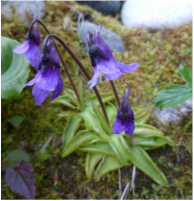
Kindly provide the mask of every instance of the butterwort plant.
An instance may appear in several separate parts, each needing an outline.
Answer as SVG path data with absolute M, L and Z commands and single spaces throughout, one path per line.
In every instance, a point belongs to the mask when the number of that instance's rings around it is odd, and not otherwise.
M 89 51 L 90 60 L 93 67 L 94 74 L 92 78 L 88 83 L 89 87 L 90 88 L 94 87 L 97 84 L 98 78 L 102 73 L 104 73 L 105 79 L 108 80 L 115 80 L 121 77 L 124 73 L 131 72 L 138 68 L 139 64 L 138 63 L 128 64 L 130 65 L 123 64 L 116 60 L 114 58 L 110 49 L 100 36 L 100 33 L 102 26 L 99 26 L 95 33 L 93 34 L 90 32 L 88 32 L 87 37 L 88 53 Z
M 30 27 L 27 41 L 28 45 L 23 45 L 23 53 L 33 54 L 32 47 L 30 50 L 30 41 L 33 41 L 36 45 L 36 39 L 38 38 L 35 32 L 36 27 L 32 28 L 35 23 L 38 22 L 44 27 L 48 34 L 44 40 L 42 51 L 38 54 L 40 58 L 38 63 L 35 67 L 37 68 L 37 75 L 23 87 L 34 85 L 32 92 L 37 105 L 41 105 L 46 98 L 48 97 L 49 93 L 53 93 L 51 97 L 53 99 L 59 96 L 63 88 L 63 82 L 60 73 L 60 67 L 61 67 L 59 59 L 66 70 L 63 60 L 54 42 L 55 39 L 60 43 L 71 56 L 87 78 L 89 82 L 88 83 L 95 93 L 98 99 L 108 127 L 108 129 L 103 130 L 104 127 L 99 126 L 99 131 L 103 132 L 90 132 L 88 128 L 92 128 L 92 131 L 96 130 L 93 119 L 97 116 L 96 121 L 100 122 L 96 125 L 100 125 L 105 121 L 100 111 L 95 117 L 92 110 L 86 110 L 80 115 L 75 115 L 75 118 L 71 118 L 68 126 L 74 127 L 73 132 L 72 129 L 67 142 L 63 151 L 63 158 L 77 149 L 81 147 L 86 150 L 91 150 L 96 152 L 88 153 L 88 158 L 92 157 L 93 159 L 87 161 L 93 163 L 87 167 L 93 168 L 94 156 L 97 162 L 101 165 L 105 161 L 111 169 L 115 169 L 133 163 L 142 170 L 145 170 L 149 176 L 152 176 L 153 171 L 161 173 L 154 165 L 149 165 L 150 160 L 141 147 L 131 145 L 127 140 L 127 135 L 133 136 L 135 127 L 134 120 L 134 114 L 128 102 L 129 92 L 129 88 L 126 90 L 125 95 L 121 98 L 121 102 L 117 114 L 113 127 L 113 135 L 105 132 L 109 129 L 110 124 L 104 104 L 95 86 L 100 75 L 100 74 L 104 73 L 105 79 L 111 81 L 120 78 L 124 73 L 133 71 L 138 68 L 138 63 L 126 65 L 115 60 L 109 48 L 100 36 L 101 25 L 94 34 L 88 33 L 87 38 L 90 59 L 94 70 L 94 75 L 92 79 L 80 61 L 77 57 L 60 37 L 54 34 L 50 34 L 45 25 L 40 20 L 34 20 Z M 16 167 L 16 170 L 27 168 L 30 170 L 29 166 L 22 163 Z M 89 121 L 83 127 L 83 122 L 80 118 L 85 118 L 93 121 Z M 33 188 L 33 198 L 35 195 L 34 187 L 35 181 L 33 178 L 30 184 Z M 100 138 L 94 150 L 93 141 Z M 166 180 L 161 175 L 162 184 L 167 184 Z M 84 127 L 83 133 L 79 127 L 80 123 L 82 128 Z M 125 136 L 114 134 L 121 134 L 124 130 Z M 143 156 L 142 160 L 133 160 Z M 142 161 L 148 164 L 142 167 Z M 11 179 L 11 172 L 9 171 L 8 177 Z M 18 187 L 18 185 L 14 184 L 14 189 Z M 134 152 L 130 151 L 129 147 L 131 147 Z M 75 88 L 73 87 L 75 94 L 77 95 Z M 116 113 L 116 111 L 113 107 L 113 112 Z M 156 177 L 155 181 L 158 181 L 158 177 Z M 108 172 L 103 170 L 101 173 Z M 72 85 L 74 83 L 69 79 Z M 30 36 L 33 32 L 34 36 Z M 68 135 L 66 131 L 64 135 Z M 28 174 L 24 174 L 27 178 Z M 27 187 L 24 191 L 28 191 Z M 91 169 L 92 174 L 94 169 Z M 153 170 L 150 174 L 150 169 Z M 77 96 L 78 101 L 79 96 Z
M 113 133 L 116 134 L 120 134 L 124 131 L 126 135 L 128 135 L 132 136 L 134 132 L 135 128 L 134 119 L 134 114 L 128 102 L 129 92 L 130 88 L 127 88 L 125 94 L 121 99 L 121 104 L 119 110 L 118 108 L 117 116 L 114 122 L 113 127 Z

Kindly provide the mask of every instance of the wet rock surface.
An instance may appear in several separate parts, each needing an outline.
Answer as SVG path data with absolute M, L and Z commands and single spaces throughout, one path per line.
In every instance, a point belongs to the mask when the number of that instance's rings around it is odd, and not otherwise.
M 172 28 L 183 25 L 183 24 L 188 23 L 192 23 L 192 2 L 191 0 L 181 1 L 175 1 L 171 0 L 167 1 L 157 0 L 159 1 L 151 0 L 145 0 L 147 1 L 141 0 L 136 1 L 132 0 L 130 0 L 125 2 L 122 8 L 121 13 L 121 19 L 124 26 L 131 27 L 135 27 L 146 28 L 152 31 L 157 30 L 159 30 L 165 28 Z
M 112 51 L 115 51 L 120 53 L 124 52 L 125 49 L 122 41 L 121 37 L 117 34 L 104 27 L 102 27 L 100 34 L 100 35 L 104 41 L 105 41 Z M 89 32 L 94 33 L 100 25 L 97 25 L 93 23 L 85 21 L 82 26 L 81 32 L 80 33 L 81 39 L 85 44 L 87 41 L 87 35 L 88 31 L 91 31 Z
M 121 5 L 120 1 L 78 1 L 78 3 L 83 5 L 87 5 L 98 11 L 104 15 L 114 15 L 119 12 Z
M 3 13 L 5 17 L 12 17 L 13 15 L 12 11 L 14 7 L 14 10 L 15 8 L 19 15 L 19 16 L 24 24 L 28 25 L 30 23 L 26 17 L 26 12 L 28 11 L 31 16 L 34 17 L 42 18 L 44 16 L 45 10 L 45 2 L 43 1 L 3 1 L 5 2 L 1 2 L 2 8 L 2 13 Z

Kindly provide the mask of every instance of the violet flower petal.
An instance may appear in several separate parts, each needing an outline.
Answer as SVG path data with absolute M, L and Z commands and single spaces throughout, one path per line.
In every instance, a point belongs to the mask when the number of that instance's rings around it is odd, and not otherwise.
M 124 96 L 121 99 L 121 105 L 119 109 L 118 108 L 117 116 L 113 125 L 113 133 L 118 134 L 122 133 L 122 131 L 125 131 L 125 134 L 128 135 L 132 136 L 134 132 L 135 128 L 134 118 L 134 114 L 128 102 L 129 92 L 130 88 L 127 88 L 127 89 Z
M 41 54 L 40 47 L 34 44 L 31 44 L 29 49 L 30 50 L 26 51 L 25 56 L 30 62 L 31 66 L 38 68 L 39 63 L 41 58 Z
M 101 26 L 99 26 L 96 32 L 95 34 L 94 32 L 93 40 L 94 38 L 95 45 L 96 45 L 105 53 L 106 53 L 109 58 L 113 58 L 112 52 L 111 51 L 107 44 L 103 41 L 99 34 L 100 34 Z
M 48 65 L 41 76 L 40 79 L 38 79 L 36 83 L 38 87 L 39 88 L 50 92 L 54 91 L 58 84 L 58 79 L 60 75 L 60 69 L 57 68 L 53 69 L 53 65 L 52 64 L 48 64 Z
M 50 52 L 50 54 L 55 61 L 59 64 L 60 63 L 59 58 L 57 52 L 55 48 L 52 48 Z
M 124 95 L 127 100 L 128 103 L 129 92 L 130 88 L 129 86 L 126 90 L 125 95 Z
M 38 28 L 38 27 L 35 23 L 34 28 L 32 34 L 33 35 L 28 35 L 27 38 L 22 45 L 16 47 L 13 51 L 14 53 L 19 54 L 25 54 L 25 56 L 29 61 L 31 65 L 32 66 L 38 68 L 38 66 L 40 59 L 41 55 L 40 46 L 40 36 Z
M 93 67 L 94 73 L 93 77 L 92 78 L 88 83 L 88 85 L 92 85 L 88 88 L 92 88 L 97 84 L 98 78 L 103 72 L 106 78 L 106 75 L 115 76 L 122 76 L 119 74 L 121 74 L 119 70 L 115 68 L 114 67 L 114 62 L 115 61 L 109 60 L 105 60 L 101 59 L 100 63 L 95 67 Z M 113 77 L 110 77 L 110 79 L 108 79 L 108 76 L 107 79 L 108 80 L 114 80 Z M 110 70 L 109 66 L 112 66 L 113 68 L 111 69 Z
M 31 66 L 36 67 L 34 68 L 38 68 L 40 60 L 40 57 L 36 56 L 38 57 L 36 57 L 33 59 L 29 60 Z
M 135 128 L 134 120 L 130 119 L 126 119 L 124 123 L 124 128 L 125 126 L 124 130 L 126 135 L 128 135 L 132 136 L 134 132 Z
M 124 73 L 123 73 L 119 71 L 119 72 L 116 73 L 104 74 L 106 80 L 115 80 L 121 77 Z
M 90 88 L 94 87 L 97 83 L 97 77 L 98 79 L 100 73 L 104 74 L 106 80 L 115 80 L 121 77 L 124 73 L 134 71 L 137 67 L 138 69 L 139 64 L 138 63 L 128 64 L 130 65 L 123 64 L 115 60 L 110 49 L 100 36 L 100 31 L 102 27 L 103 26 L 99 26 L 97 30 L 93 35 L 90 32 L 87 34 L 87 38 L 88 50 L 91 62 L 93 68 L 97 68 L 98 73 L 97 74 L 94 69 L 94 77 L 89 81 L 88 85 L 90 85 Z
M 113 133 L 116 134 L 121 134 L 123 131 L 125 127 L 126 126 L 122 125 L 122 123 L 120 119 L 121 118 L 116 118 L 114 123 L 113 126 Z
M 101 72 L 100 72 L 97 70 L 96 70 L 93 77 L 92 78 L 88 83 L 87 85 L 91 87 L 88 87 L 91 89 L 92 88 L 97 84 L 98 78 L 101 74 Z
M 115 80 L 121 77 L 124 73 L 133 71 L 134 70 L 137 68 L 138 68 L 139 64 L 137 63 L 126 65 L 119 62 L 115 60 L 115 63 L 118 70 L 119 68 L 119 72 L 106 74 L 104 73 L 106 81 L 107 80 Z
M 32 42 L 31 41 L 29 49 L 27 50 L 29 51 L 26 51 L 25 55 L 27 59 L 30 59 L 28 60 L 33 59 L 37 56 L 38 52 L 39 53 L 39 57 L 40 59 L 41 55 L 40 47 L 36 45 Z
M 42 67 L 44 63 L 45 68 L 43 72 L 42 73 L 42 69 L 38 70 L 38 71 L 35 77 L 29 82 L 25 85 L 22 87 L 29 86 L 35 84 L 32 91 L 32 95 L 33 95 L 35 99 L 35 103 L 40 106 L 43 102 L 48 96 L 50 92 L 54 92 L 51 98 L 52 98 L 52 100 L 59 96 L 61 94 L 63 87 L 63 81 L 61 77 L 60 76 L 60 68 L 55 67 L 59 61 L 59 59 L 56 51 L 53 47 L 50 52 L 50 56 L 46 62 L 41 61 L 41 65 Z M 34 57 L 30 54 L 27 56 L 30 56 L 31 60 L 35 62 L 36 61 L 31 59 Z M 34 44 L 34 47 L 32 46 L 34 49 L 34 53 L 36 53 L 36 49 Z M 54 59 L 51 61 L 50 62 L 50 58 Z M 54 60 L 55 60 L 54 63 L 53 60 Z
M 59 80 L 57 88 L 51 97 L 52 101 L 53 100 L 58 97 L 61 93 L 63 89 L 63 81 L 61 77 L 59 77 Z
M 26 84 L 22 86 L 23 88 L 27 86 L 31 86 L 38 81 L 39 78 L 40 80 L 41 72 L 40 70 L 39 70 L 33 79 Z
M 38 84 L 35 84 L 32 91 L 32 94 L 35 99 L 36 106 L 37 104 L 39 107 L 48 96 L 49 95 L 49 91 L 44 90 L 39 88 L 37 85 Z
M 123 64 L 119 62 L 116 60 L 115 59 L 115 64 L 116 66 L 120 71 L 124 73 L 133 71 L 138 68 L 139 64 L 138 63 L 128 64 L 130 65 Z
M 100 59 L 100 61 L 98 65 L 97 64 L 98 71 L 100 71 L 102 73 L 107 73 L 105 74 L 112 73 L 118 73 L 121 71 L 117 69 L 114 62 L 114 59 L 104 60 L 105 59 Z
M 129 106 L 128 108 L 128 113 L 130 116 L 130 117 L 134 119 L 134 114 L 131 108 Z M 133 121 L 134 121 L 134 120 L 133 119 Z
M 34 26 L 33 32 L 36 37 L 37 40 L 40 45 L 40 36 L 38 26 L 36 23 Z
M 28 52 L 28 50 L 30 46 L 29 41 L 27 40 L 25 40 L 24 43 L 18 46 L 17 45 L 13 51 L 14 53 L 19 54 L 24 54 L 27 50 Z

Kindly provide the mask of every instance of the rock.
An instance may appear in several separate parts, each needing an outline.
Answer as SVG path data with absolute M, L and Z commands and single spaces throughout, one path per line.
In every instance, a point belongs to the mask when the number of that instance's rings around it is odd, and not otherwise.
M 30 22 L 27 20 L 26 16 L 26 12 L 27 10 L 32 17 L 37 16 L 35 17 L 42 18 L 44 16 L 45 10 L 45 2 L 43 1 L 3 1 L 2 3 L 1 1 L 2 8 L 1 8 L 5 17 L 11 17 L 12 15 L 12 11 L 10 6 L 14 6 L 17 12 L 23 23 L 29 25 Z
M 157 116 L 162 123 L 166 124 L 172 123 L 179 124 L 186 118 L 190 115 L 192 114 L 192 99 L 188 99 L 185 103 L 177 105 L 176 107 L 168 108 L 164 109 L 161 111 L 157 108 L 155 111 L 156 116 Z
M 121 19 L 124 26 L 131 27 L 147 28 L 151 31 L 159 30 L 165 28 L 172 28 L 183 25 L 183 24 L 188 23 L 192 23 L 192 0 L 184 0 L 180 1 L 170 0 L 166 1 L 160 0 L 129 0 L 124 3 L 124 4 L 121 11 Z
M 179 109 L 180 107 L 180 112 L 184 115 L 186 116 L 187 115 L 191 113 L 192 113 L 192 99 L 188 99 L 185 103 L 181 104 L 178 105 Z
M 5 6 L 3 5 L 7 4 L 8 1 L 1 1 L 1 6 Z
M 155 112 L 156 116 L 159 118 L 162 123 L 169 123 L 176 122 L 181 120 L 180 116 L 177 114 L 179 114 L 177 110 L 178 109 L 172 108 L 168 108 L 164 109 L 161 111 L 157 108 Z
M 122 41 L 121 37 L 115 33 L 103 27 L 102 28 L 100 34 L 100 35 L 102 38 L 113 52 L 114 51 L 121 53 L 124 52 L 125 49 L 123 44 Z M 81 32 L 80 33 L 81 39 L 85 44 L 87 41 L 87 32 L 89 31 L 93 33 L 96 31 L 99 25 L 97 25 L 93 23 L 85 21 L 82 26 Z
M 119 12 L 121 5 L 120 1 L 78 1 L 79 4 L 87 5 L 93 8 L 93 9 L 98 11 L 104 15 L 114 15 Z

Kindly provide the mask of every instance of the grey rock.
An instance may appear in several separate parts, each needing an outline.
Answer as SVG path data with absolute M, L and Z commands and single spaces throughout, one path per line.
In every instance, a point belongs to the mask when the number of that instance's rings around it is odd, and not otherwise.
M 180 113 L 184 115 L 188 115 L 188 114 L 192 113 L 192 99 L 188 99 L 185 103 L 181 104 L 178 105 L 178 106 L 180 109 Z
M 1 8 L 5 17 L 11 17 L 12 15 L 11 7 L 9 6 L 13 5 L 17 11 L 19 16 L 24 24 L 29 25 L 30 22 L 27 20 L 26 15 L 26 11 L 28 11 L 31 16 L 34 17 L 42 18 L 44 16 L 45 10 L 45 2 L 43 1 L 3 1 L 2 3 L 1 1 L 2 8 Z
M 162 123 L 167 124 L 172 123 L 176 123 L 174 124 L 180 123 L 186 118 L 190 115 L 192 114 L 192 99 L 188 99 L 185 103 L 177 105 L 176 107 L 168 108 L 164 109 L 161 111 L 157 108 L 155 111 L 156 116 L 157 116 Z
M 121 19 L 124 26 L 133 28 L 134 27 L 146 28 L 153 31 L 155 30 L 159 30 L 165 28 L 172 28 L 183 25 L 183 24 L 188 23 L 192 23 L 192 0 L 182 0 L 178 1 L 172 0 L 165 1 L 161 0 L 129 0 L 124 3 L 124 4 L 121 11 Z
M 156 116 L 159 118 L 162 123 L 170 123 L 178 121 L 182 120 L 181 119 L 179 115 L 179 111 L 178 113 L 177 109 L 173 108 L 168 108 L 164 109 L 161 111 L 157 108 L 155 112 Z
M 102 38 L 112 51 L 115 51 L 120 53 L 124 52 L 125 49 L 122 41 L 121 37 L 115 33 L 103 27 L 102 28 L 100 34 L 100 35 Z M 82 28 L 80 34 L 82 42 L 87 43 L 87 34 L 89 30 L 93 34 L 97 29 L 99 25 L 97 25 L 93 23 L 85 21 L 84 23 L 83 21 Z
M 120 1 L 78 1 L 79 4 L 87 5 L 98 11 L 104 15 L 114 15 L 119 12 L 121 5 Z
M 7 1 L 1 1 L 1 6 L 3 6 L 7 4 L 9 2 Z

